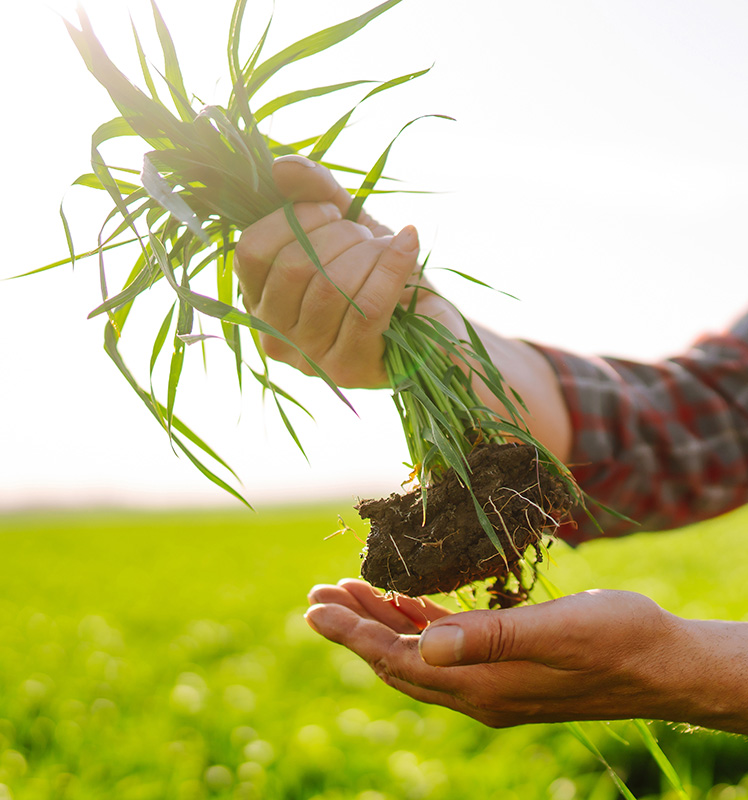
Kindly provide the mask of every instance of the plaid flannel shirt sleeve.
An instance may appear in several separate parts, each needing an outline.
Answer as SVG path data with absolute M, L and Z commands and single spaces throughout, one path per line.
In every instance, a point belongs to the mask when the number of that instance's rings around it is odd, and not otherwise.
M 538 347 L 556 370 L 570 414 L 574 439 L 570 466 L 581 487 L 594 499 L 634 519 L 639 525 L 632 525 L 604 512 L 594 512 L 605 536 L 615 536 L 640 530 L 658 530 L 672 528 L 712 517 L 748 503 L 748 313 L 724 334 L 701 337 L 685 354 L 652 365 L 611 358 L 584 358 L 546 347 Z M 572 545 L 602 534 L 582 511 L 558 532 Z

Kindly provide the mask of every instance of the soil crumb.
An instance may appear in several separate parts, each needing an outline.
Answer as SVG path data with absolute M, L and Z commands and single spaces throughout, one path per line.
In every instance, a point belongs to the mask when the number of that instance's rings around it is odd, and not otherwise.
M 491 605 L 512 606 L 528 597 L 519 580 L 519 589 L 509 590 L 506 585 L 512 575 L 519 579 L 518 562 L 527 548 L 538 543 L 544 534 L 553 533 L 572 505 L 571 496 L 562 482 L 538 463 L 537 451 L 529 445 L 485 444 L 476 447 L 468 457 L 473 491 L 502 544 L 504 556 L 499 553 L 480 524 L 472 498 L 453 470 L 448 470 L 440 481 L 427 488 L 426 518 L 424 522 L 420 488 L 406 494 L 392 494 L 388 498 L 361 501 L 357 507 L 359 515 L 371 523 L 361 570 L 362 577 L 374 586 L 408 596 L 447 593 L 476 581 L 496 577 Z

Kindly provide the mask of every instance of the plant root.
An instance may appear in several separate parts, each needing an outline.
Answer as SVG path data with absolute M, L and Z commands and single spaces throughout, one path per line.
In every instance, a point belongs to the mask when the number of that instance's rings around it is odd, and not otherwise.
M 531 588 L 523 573 L 521 561 L 526 550 L 533 546 L 539 559 L 541 539 L 553 533 L 572 507 L 571 496 L 562 481 L 538 462 L 536 449 L 528 445 L 502 444 L 480 444 L 468 456 L 473 492 L 492 525 L 504 551 L 500 554 L 480 524 L 470 492 L 451 468 L 439 481 L 428 487 L 425 520 L 420 487 L 406 494 L 393 494 L 383 499 L 361 501 L 356 508 L 362 519 L 370 519 L 371 526 L 362 558 L 361 575 L 371 584 L 387 591 L 412 596 L 451 592 L 475 581 L 496 578 L 489 589 L 489 606 L 509 607 L 525 601 Z

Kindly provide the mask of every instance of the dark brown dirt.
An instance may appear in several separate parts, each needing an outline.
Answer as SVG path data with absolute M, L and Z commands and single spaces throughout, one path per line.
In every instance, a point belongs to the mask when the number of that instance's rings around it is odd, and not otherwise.
M 410 596 L 449 592 L 472 582 L 495 577 L 497 582 L 489 591 L 493 595 L 490 605 L 510 606 L 527 598 L 521 579 L 518 588 L 506 588 L 511 576 L 519 577 L 518 561 L 529 546 L 537 545 L 544 533 L 554 533 L 558 521 L 568 513 L 573 502 L 563 484 L 538 463 L 536 450 L 528 445 L 485 444 L 475 448 L 468 458 L 473 492 L 486 513 L 504 549 L 504 556 L 500 555 L 479 522 L 472 498 L 455 473 L 450 469 L 440 481 L 427 489 L 427 515 L 424 523 L 420 489 L 404 495 L 394 494 L 379 500 L 364 500 L 357 507 L 360 516 L 371 521 L 361 573 L 363 578 L 377 587 Z

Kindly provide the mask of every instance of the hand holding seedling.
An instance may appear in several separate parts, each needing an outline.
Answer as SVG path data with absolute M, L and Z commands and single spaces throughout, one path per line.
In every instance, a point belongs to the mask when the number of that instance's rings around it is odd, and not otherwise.
M 314 586 L 306 619 L 315 631 L 363 657 L 386 684 L 420 701 L 442 705 L 496 728 L 529 723 L 641 717 L 691 723 L 734 732 L 748 733 L 748 690 L 743 677 L 748 666 L 748 623 L 688 620 L 669 614 L 648 598 L 632 592 L 594 590 L 535 605 L 499 611 L 472 611 L 454 614 L 431 601 L 406 598 L 387 600 L 363 581 L 346 580 L 337 585 Z
M 282 195 L 296 202 L 296 215 L 314 247 L 327 276 L 320 273 L 299 244 L 282 208 L 246 229 L 237 246 L 235 266 L 248 312 L 266 321 L 295 343 L 341 387 L 378 387 L 388 385 L 383 358 L 385 343 L 383 336 L 396 305 L 405 299 L 406 286 L 418 269 L 418 235 L 412 226 L 405 227 L 397 236 L 362 212 L 356 223 L 345 218 L 353 198 L 335 180 L 328 169 L 300 156 L 290 156 L 276 160 L 272 174 Z M 310 375 L 310 368 L 295 349 L 272 335 L 260 337 L 268 356 L 290 363 Z M 362 314 L 336 289 L 336 285 L 355 301 Z
M 383 336 L 398 301 L 407 305 L 413 281 L 428 285 L 419 275 L 417 231 L 409 225 L 393 238 L 392 231 L 362 212 L 356 223 L 344 219 L 352 200 L 327 168 L 297 155 L 276 159 L 272 175 L 281 194 L 295 201 L 296 214 L 334 284 L 343 289 L 365 313 L 365 318 L 317 270 L 298 243 L 281 208 L 247 228 L 237 246 L 235 265 L 247 309 L 283 334 L 309 356 L 340 386 L 370 388 L 388 384 L 383 359 L 385 344 Z M 505 338 L 476 326 L 493 362 L 523 398 L 528 410 L 525 419 L 534 435 L 563 461 L 570 450 L 570 425 L 556 376 L 543 356 L 529 344 Z M 427 290 L 418 294 L 417 312 L 438 321 L 461 339 L 468 338 L 462 317 L 449 301 Z M 262 336 L 263 347 L 272 358 L 289 363 L 309 375 L 309 366 L 294 348 L 273 336 Z M 491 391 L 474 378 L 474 387 L 483 404 L 500 413 L 505 411 Z

